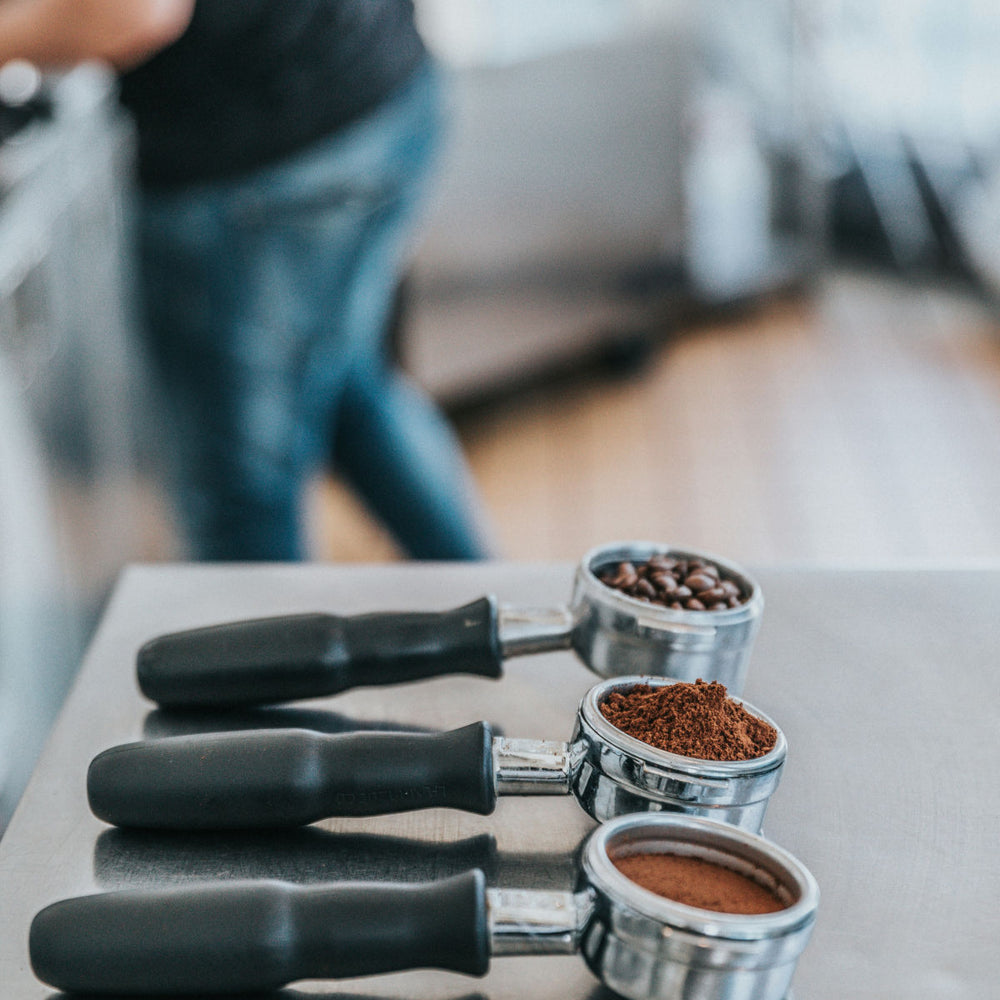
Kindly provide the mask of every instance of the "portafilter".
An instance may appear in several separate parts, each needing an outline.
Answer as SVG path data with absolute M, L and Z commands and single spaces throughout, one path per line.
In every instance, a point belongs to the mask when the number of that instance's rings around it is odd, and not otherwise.
M 115 746 L 97 754 L 88 770 L 86 791 L 95 816 L 113 825 L 152 829 L 252 829 L 299 826 L 334 816 L 370 816 L 444 806 L 486 815 L 494 811 L 498 795 L 573 794 L 589 815 L 600 821 L 631 812 L 671 811 L 711 817 L 759 832 L 769 798 L 778 785 L 787 750 L 783 731 L 766 715 L 744 701 L 742 707 L 776 729 L 776 745 L 761 757 L 732 761 L 705 760 L 667 752 L 626 734 L 604 717 L 599 706 L 614 691 L 682 683 L 668 678 L 633 677 L 608 679 L 590 688 L 578 707 L 573 735 L 569 742 L 495 737 L 487 721 L 440 733 L 369 732 L 328 734 L 302 729 L 272 729 L 173 736 Z
M 144 695 L 166 708 L 263 704 L 331 695 L 354 687 L 393 684 L 457 672 L 499 678 L 506 658 L 572 648 L 585 665 L 602 677 L 633 675 L 668 676 L 683 680 L 718 680 L 736 695 L 742 691 L 750 652 L 762 616 L 763 598 L 759 584 L 740 567 L 717 556 L 649 542 L 629 541 L 592 548 L 577 566 L 570 604 L 544 608 L 520 607 L 485 596 L 456 609 L 436 612 L 378 612 L 347 616 L 318 613 L 293 614 L 222 623 L 161 635 L 144 643 L 137 654 L 137 680 Z M 623 562 L 642 563 L 657 555 L 686 560 L 706 559 L 739 588 L 742 603 L 719 610 L 678 610 L 632 597 L 602 582 L 596 572 Z
M 580 953 L 595 976 L 617 994 L 632 1000 L 783 1000 L 813 926 L 820 892 L 809 871 L 789 853 L 759 836 L 706 819 L 664 815 L 628 815 L 597 828 L 580 849 L 578 885 L 575 892 L 487 889 L 482 871 L 475 870 L 438 882 L 418 884 L 350 883 L 306 887 L 278 881 L 217 882 L 194 886 L 119 890 L 54 902 L 35 916 L 28 936 L 31 964 L 38 978 L 59 990 L 110 995 L 216 995 L 275 989 L 297 980 L 350 978 L 419 968 L 438 968 L 482 977 L 494 957 Z M 780 910 L 754 914 L 719 912 L 681 903 L 649 891 L 619 872 L 614 859 L 634 853 L 677 854 L 733 870 L 771 892 Z

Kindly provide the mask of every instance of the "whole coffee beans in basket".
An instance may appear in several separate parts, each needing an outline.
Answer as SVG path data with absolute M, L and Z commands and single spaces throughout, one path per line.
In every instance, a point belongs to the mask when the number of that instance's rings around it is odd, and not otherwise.
M 726 576 L 716 564 L 703 558 L 682 558 L 666 555 L 656 555 L 643 562 L 621 562 L 597 568 L 595 573 L 602 583 L 631 597 L 676 610 L 717 611 L 737 607 L 750 598 L 737 581 Z

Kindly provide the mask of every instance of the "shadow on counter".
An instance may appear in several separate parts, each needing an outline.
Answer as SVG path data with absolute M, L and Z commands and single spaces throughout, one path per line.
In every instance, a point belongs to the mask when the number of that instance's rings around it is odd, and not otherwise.
M 405 1000 L 397 996 L 391 997 L 379 997 L 374 995 L 339 992 L 308 993 L 293 989 L 246 994 L 226 994 L 227 1000 Z M 143 994 L 139 995 L 101 994 L 70 994 L 60 992 L 49 994 L 46 1000 L 82 1000 L 83 995 L 89 1000 L 178 1000 L 177 995 L 157 995 Z M 481 993 L 469 993 L 455 996 L 449 1000 L 489 1000 L 489 997 Z M 615 995 L 602 989 L 598 992 L 588 996 L 585 1000 L 615 1000 Z M 199 995 L 199 1000 L 209 1000 L 210 995 Z
M 360 994 L 345 992 L 306 992 L 287 988 L 281 990 L 262 993 L 227 995 L 228 1000 L 407 1000 L 397 995 L 386 997 L 370 994 Z M 86 994 L 87 1000 L 177 1000 L 177 996 L 135 995 L 121 995 L 107 996 L 95 994 Z M 615 994 L 601 984 L 580 1000 L 621 1000 Z M 444 1000 L 490 1000 L 489 995 L 477 992 L 453 996 Z M 79 994 L 51 993 L 45 1000 L 79 1000 Z M 206 994 L 199 1000 L 210 1000 Z
M 490 886 L 570 892 L 576 883 L 576 850 L 559 853 L 511 853 L 499 851 L 493 834 L 484 834 L 451 843 L 443 843 L 365 833 L 332 832 L 312 826 L 288 831 L 170 833 L 109 828 L 97 837 L 92 868 L 98 885 L 106 889 L 203 881 L 270 878 L 301 884 L 341 881 L 420 882 L 440 879 L 476 868 L 482 869 Z
M 152 710 L 146 715 L 143 725 L 143 738 L 150 739 L 200 733 L 292 728 L 305 729 L 328 734 L 350 733 L 366 731 L 405 732 L 415 733 L 438 731 L 430 727 L 388 720 L 359 719 L 322 709 L 291 707 L 268 707 L 227 710 L 202 710 L 172 711 L 161 709 Z

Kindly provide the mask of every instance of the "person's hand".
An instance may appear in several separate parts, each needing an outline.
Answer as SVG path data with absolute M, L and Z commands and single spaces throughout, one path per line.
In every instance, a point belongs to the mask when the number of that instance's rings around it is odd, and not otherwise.
M 43 67 L 67 66 L 83 60 L 94 59 L 106 62 L 118 69 L 127 69 L 145 60 L 182 34 L 190 20 L 195 0 L 0 0 L 0 64 L 14 58 L 23 58 Z

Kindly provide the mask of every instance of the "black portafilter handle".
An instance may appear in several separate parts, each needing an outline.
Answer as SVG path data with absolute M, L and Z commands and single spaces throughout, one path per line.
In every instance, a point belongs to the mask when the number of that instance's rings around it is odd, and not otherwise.
M 116 746 L 97 754 L 88 768 L 87 791 L 92 813 L 106 822 L 122 827 L 183 830 L 259 829 L 302 826 L 330 816 L 370 816 L 435 807 L 449 807 L 486 815 L 494 810 L 497 796 L 490 724 L 481 722 L 443 733 L 370 732 L 333 735 L 298 729 L 258 730 L 168 737 Z
M 439 612 L 381 612 L 346 617 L 319 613 L 278 616 L 225 623 L 162 635 L 146 642 L 137 653 L 137 676 L 140 689 L 148 698 L 167 708 L 268 704 L 304 698 L 328 696 L 353 687 L 402 683 L 450 673 L 466 673 L 496 678 L 503 672 L 495 599 L 485 597 L 458 608 Z
M 29 932 L 29 954 L 34 973 L 41 981 L 66 992 L 111 995 L 207 995 L 270 991 L 301 979 L 337 979 L 418 968 L 437 968 L 474 975 L 485 975 L 491 955 L 483 872 L 474 870 L 436 882 L 399 885 L 359 883 L 305 887 L 279 881 L 221 882 L 182 887 L 119 890 L 58 901 L 38 912 Z

